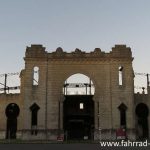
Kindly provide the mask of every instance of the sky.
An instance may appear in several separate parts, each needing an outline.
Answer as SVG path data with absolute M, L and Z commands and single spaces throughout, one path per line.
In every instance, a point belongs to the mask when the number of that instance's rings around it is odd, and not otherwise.
M 129 47 L 131 47 L 134 59 L 133 66 L 135 72 L 139 72 L 150 73 L 150 66 L 149 68 L 150 60 L 149 58 L 150 54 L 150 2 L 149 0 L 11 0 L 0 0 L 0 67 L 0 74 L 14 72 L 20 72 L 24 67 L 24 59 L 26 46 L 30 46 L 32 44 L 41 44 L 46 47 L 46 51 L 50 52 L 55 51 L 57 47 L 62 47 L 65 51 L 69 52 L 73 51 L 77 48 L 87 52 L 92 51 L 97 47 L 101 48 L 102 51 L 109 52 L 115 44 L 125 44 Z

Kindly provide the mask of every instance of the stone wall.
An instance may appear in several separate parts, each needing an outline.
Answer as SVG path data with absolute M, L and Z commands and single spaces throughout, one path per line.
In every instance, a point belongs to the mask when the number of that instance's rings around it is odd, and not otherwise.
M 22 125 L 23 119 L 23 101 L 20 94 L 0 94 L 0 121 L 1 119 L 0 124 L 0 139 L 5 139 L 6 133 L 7 118 L 5 112 L 6 108 L 9 104 L 14 103 L 18 105 L 20 109 L 20 111 L 19 115 L 17 119 L 18 124 L 17 127 L 18 132 L 20 132 L 22 130 L 23 124 Z

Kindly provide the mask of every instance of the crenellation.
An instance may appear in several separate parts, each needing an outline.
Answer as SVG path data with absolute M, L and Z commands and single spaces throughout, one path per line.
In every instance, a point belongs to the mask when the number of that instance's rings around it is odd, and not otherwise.
M 77 59 L 77 58 L 81 59 L 81 58 L 83 59 L 84 58 L 88 59 L 93 58 L 116 58 L 120 57 L 123 58 L 127 58 L 131 59 L 132 57 L 131 49 L 125 45 L 115 45 L 115 47 L 113 47 L 111 52 L 110 53 L 106 53 L 100 50 L 102 49 L 98 48 L 95 48 L 94 51 L 87 53 L 86 52 L 81 50 L 77 48 L 76 47 L 75 51 L 68 53 L 69 52 L 64 52 L 62 48 L 57 48 L 55 52 L 49 53 L 48 54 L 48 58 L 51 59 L 65 59 L 70 58 L 70 59 L 72 58 Z

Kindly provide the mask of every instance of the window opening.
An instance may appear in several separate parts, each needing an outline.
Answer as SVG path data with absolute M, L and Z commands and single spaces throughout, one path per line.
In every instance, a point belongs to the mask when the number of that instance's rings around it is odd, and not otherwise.
M 123 67 L 121 66 L 119 66 L 119 85 L 123 85 Z
M 84 103 L 80 103 L 80 109 L 84 109 Z
M 127 108 L 125 104 L 122 103 L 118 108 L 119 108 L 120 114 L 120 126 L 124 128 L 126 128 L 126 112 Z
M 33 72 L 33 85 L 35 86 L 39 85 L 39 67 L 34 67 Z

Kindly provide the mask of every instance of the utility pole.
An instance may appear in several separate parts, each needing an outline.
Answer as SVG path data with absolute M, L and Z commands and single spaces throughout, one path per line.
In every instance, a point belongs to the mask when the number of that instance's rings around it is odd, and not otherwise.
M 146 74 L 147 78 L 147 87 L 149 87 L 149 74 Z
M 149 95 L 149 74 L 148 73 L 146 74 L 147 78 L 147 92 Z
M 67 86 L 70 84 L 67 83 L 67 79 L 66 81 L 66 95 L 68 95 L 68 90 Z
M 86 96 L 87 94 L 87 88 L 88 84 L 86 83 L 84 84 L 86 88 Z
M 98 128 L 99 136 L 99 140 L 100 142 L 102 138 L 101 135 L 101 127 L 99 121 L 100 123 L 100 114 L 98 112 Z
M 90 85 L 89 83 L 90 91 L 90 96 L 91 94 L 91 79 L 89 77 Z
M 99 104 L 99 102 L 97 102 L 98 114 L 98 131 L 99 137 L 99 141 L 103 140 L 102 139 L 101 127 L 100 120 L 101 122 L 100 117 Z
M 5 74 L 5 78 L 4 89 L 4 93 L 6 94 L 7 81 L 7 74 Z

